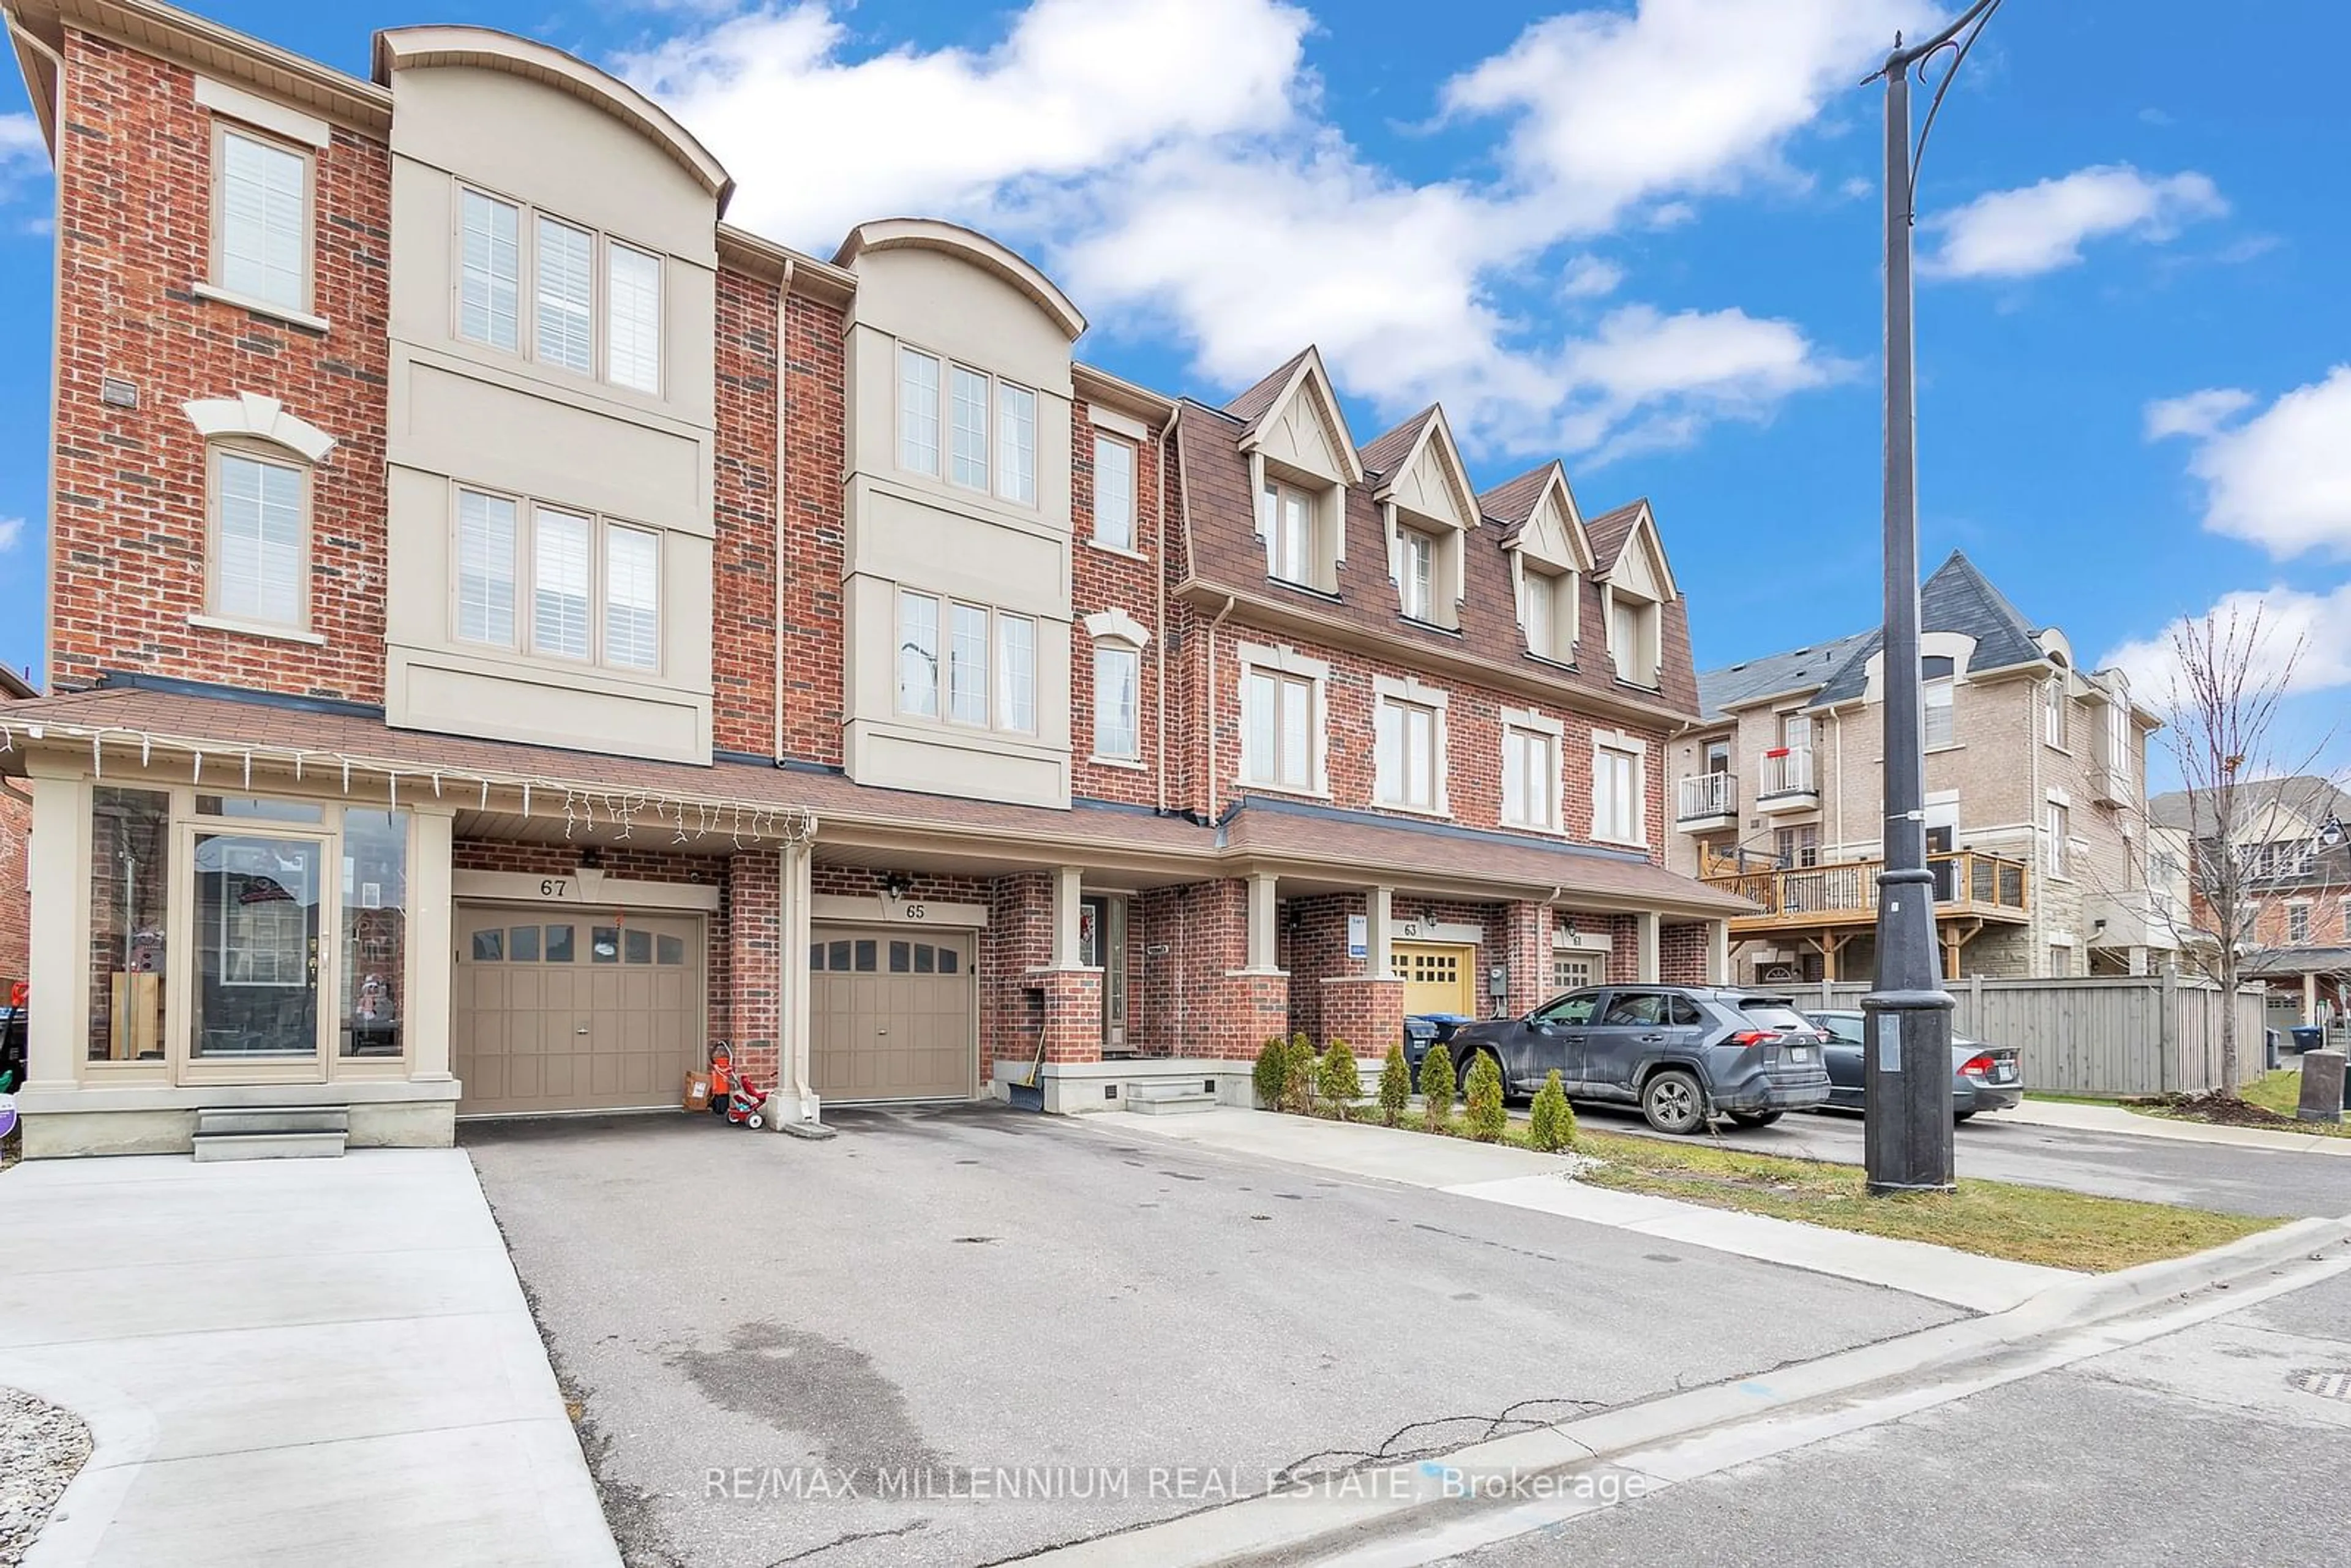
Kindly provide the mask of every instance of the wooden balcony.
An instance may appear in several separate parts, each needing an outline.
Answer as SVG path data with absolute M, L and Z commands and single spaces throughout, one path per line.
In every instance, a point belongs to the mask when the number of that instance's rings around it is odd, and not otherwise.
M 1731 862 L 1719 860 L 1706 868 L 1705 883 L 1749 899 L 1761 906 L 1758 914 L 1732 918 L 1733 937 L 1874 925 L 1876 918 L 1880 859 L 1799 868 L 1742 869 Z M 1937 921 L 2023 923 L 2029 916 L 2030 868 L 2022 862 L 1980 852 L 1966 851 L 1929 855 L 1928 867 L 1935 879 Z

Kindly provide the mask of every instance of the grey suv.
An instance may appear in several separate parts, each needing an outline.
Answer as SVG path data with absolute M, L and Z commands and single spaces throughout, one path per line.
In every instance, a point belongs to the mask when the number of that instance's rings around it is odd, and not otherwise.
M 1766 1126 L 1789 1110 L 1821 1105 L 1830 1098 L 1831 1083 L 1823 1059 L 1824 1035 L 1801 1015 L 1789 997 L 1734 988 L 1632 984 L 1586 988 L 1558 997 L 1523 1018 L 1464 1025 L 1447 1043 L 1463 1079 L 1479 1054 L 1493 1058 L 1511 1097 L 1531 1095 L 1556 1069 L 1570 1097 L 1637 1103 L 1653 1128 L 1684 1134 L 1702 1129 L 1712 1115 L 1726 1114 L 1741 1125 Z

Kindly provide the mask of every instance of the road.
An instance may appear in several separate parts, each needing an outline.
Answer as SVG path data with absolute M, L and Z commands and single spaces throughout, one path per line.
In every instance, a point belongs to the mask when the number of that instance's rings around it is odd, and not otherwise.
M 2318 1154 L 2203 1145 L 2029 1124 L 1992 1113 L 1977 1116 L 1958 1129 L 1958 1170 L 1960 1177 L 1999 1180 L 2241 1213 L 2304 1218 L 2351 1215 L 2351 1160 Z M 1863 1121 L 1856 1113 L 1794 1113 L 1769 1128 L 1726 1130 L 1726 1140 L 1753 1151 L 1857 1165 L 1863 1163 Z M 1634 1110 L 1578 1105 L 1581 1123 L 1595 1131 L 1655 1136 Z
M 1937 1565 L 1948 1563 L 2136 1564 L 2168 1562 L 2262 1565 L 2341 1563 L 2351 1525 L 2351 1490 L 2342 1483 L 2342 1457 L 2351 1446 L 2351 1274 L 2337 1267 L 2329 1278 L 2197 1325 L 1994 1386 L 1782 1454 L 1722 1469 L 1448 1560 L 1468 1568 L 1545 1568 L 1560 1563 Z

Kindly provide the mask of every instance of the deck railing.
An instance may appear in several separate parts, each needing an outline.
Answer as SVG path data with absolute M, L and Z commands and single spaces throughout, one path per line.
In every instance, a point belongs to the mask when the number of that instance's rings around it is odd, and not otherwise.
M 1794 868 L 1740 869 L 1719 862 L 1703 879 L 1710 885 L 1740 894 L 1761 906 L 1757 915 L 1734 917 L 1734 926 L 1831 925 L 1873 921 L 1876 917 L 1881 860 L 1873 860 Z M 1998 919 L 2021 920 L 2029 910 L 2030 869 L 2023 862 L 1977 852 L 1962 851 L 1928 855 L 1938 914 L 1978 914 Z
M 1736 815 L 1739 810 L 1738 776 L 1725 772 L 1708 772 L 1685 778 L 1679 781 L 1677 821 Z

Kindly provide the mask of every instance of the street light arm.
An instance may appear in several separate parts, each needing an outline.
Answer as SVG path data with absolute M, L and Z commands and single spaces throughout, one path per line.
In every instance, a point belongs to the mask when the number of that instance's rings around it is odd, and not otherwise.
M 1944 49 L 1952 49 L 1953 56 L 1931 99 L 1912 152 L 1907 176 L 1905 204 L 1910 222 L 1916 220 L 1916 193 L 1924 150 L 1948 89 L 1984 27 L 2004 0 L 1978 0 L 1959 19 L 1921 49 L 1911 52 L 1911 57 L 1919 62 L 1922 83 L 1925 76 L 1925 62 Z M 1964 39 L 1959 38 L 1961 30 L 1967 30 Z
M 1865 80 L 1864 85 L 1876 80 L 1893 70 L 1905 69 L 1950 43 L 1962 32 L 1998 7 L 2003 0 L 1976 0 L 1964 12 L 1943 29 L 1923 43 L 1908 46 L 1904 45 L 1898 33 L 1895 47 L 1879 70 Z

